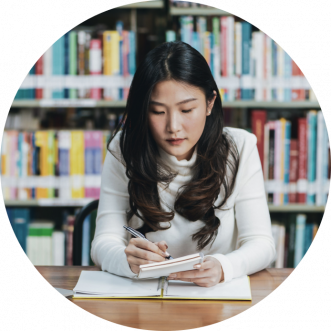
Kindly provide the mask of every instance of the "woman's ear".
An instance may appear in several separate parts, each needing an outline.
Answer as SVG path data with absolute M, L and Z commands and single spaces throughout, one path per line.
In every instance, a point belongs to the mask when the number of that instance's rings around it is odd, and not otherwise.
M 217 96 L 217 94 L 215 90 L 213 90 L 214 96 L 212 100 L 210 101 L 209 101 L 207 109 L 207 115 L 208 117 L 211 113 L 211 111 L 213 107 L 215 100 Z

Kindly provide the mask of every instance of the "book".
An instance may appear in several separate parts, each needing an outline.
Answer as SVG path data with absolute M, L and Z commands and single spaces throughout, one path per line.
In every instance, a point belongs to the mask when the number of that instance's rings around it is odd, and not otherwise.
M 161 262 L 148 264 L 144 265 L 140 265 L 138 276 L 138 278 L 146 278 L 166 276 L 170 275 L 172 273 L 190 270 L 196 270 L 192 267 L 198 263 L 202 263 L 204 256 L 202 252 L 194 254 Z
M 83 270 L 81 273 L 77 283 L 73 290 L 74 292 L 73 299 L 92 298 L 138 298 L 161 299 L 220 300 L 252 300 L 250 284 L 248 276 L 243 276 L 232 280 L 226 283 L 220 283 L 211 287 L 202 287 L 198 286 L 193 283 L 173 280 L 168 280 L 164 277 L 153 279 L 136 279 L 126 278 L 102 271 L 87 271 Z

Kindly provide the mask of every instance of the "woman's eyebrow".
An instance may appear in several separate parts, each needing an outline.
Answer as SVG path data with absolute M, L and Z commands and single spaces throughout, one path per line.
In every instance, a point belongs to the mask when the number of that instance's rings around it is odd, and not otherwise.
M 177 103 L 176 105 L 178 105 L 186 103 L 191 101 L 198 100 L 195 98 L 190 98 L 185 100 L 184 100 Z M 165 104 L 155 101 L 151 100 L 150 103 L 151 104 L 159 105 L 164 106 L 165 106 Z

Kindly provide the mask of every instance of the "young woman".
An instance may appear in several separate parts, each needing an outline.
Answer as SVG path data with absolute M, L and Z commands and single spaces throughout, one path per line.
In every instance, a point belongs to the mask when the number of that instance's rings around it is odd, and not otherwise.
M 167 251 L 174 258 L 202 251 L 206 256 L 202 265 L 196 265 L 196 270 L 177 273 L 168 278 L 193 282 L 198 285 L 207 287 L 258 271 L 268 266 L 275 259 L 275 247 L 271 232 L 271 222 L 266 199 L 261 165 L 256 144 L 256 136 L 242 129 L 224 127 L 222 105 L 218 89 L 207 62 L 199 52 L 184 42 L 166 42 L 150 51 L 135 73 L 131 86 L 124 115 L 125 121 L 121 131 L 119 126 L 109 142 L 101 179 L 101 191 L 94 238 L 91 250 L 91 256 L 96 265 L 111 273 L 128 277 L 136 277 L 139 270 L 139 265 L 164 261 Z M 122 226 L 129 225 L 143 233 L 152 243 L 132 237 Z

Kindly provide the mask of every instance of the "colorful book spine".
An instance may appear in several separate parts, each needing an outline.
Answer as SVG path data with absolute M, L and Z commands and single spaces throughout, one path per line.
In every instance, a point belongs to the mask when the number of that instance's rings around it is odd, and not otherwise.
M 72 193 L 72 198 L 84 198 L 84 175 L 85 171 L 84 162 L 85 164 L 84 155 L 84 132 L 79 130 L 71 131 L 71 138 L 70 161 L 70 169 Z
M 44 61 L 43 54 L 38 60 L 36 63 L 35 68 L 35 75 L 43 75 L 43 59 Z M 41 88 L 36 88 L 35 91 L 35 98 L 38 99 L 42 99 L 43 97 L 43 89 Z
M 252 132 L 257 138 L 257 146 L 260 158 L 260 161 L 262 166 L 262 170 L 264 171 L 264 167 L 263 163 L 264 157 L 264 127 L 266 122 L 267 116 L 267 114 L 265 110 L 253 110 L 251 115 L 252 121 Z
M 252 31 L 252 27 L 250 23 L 246 22 L 242 22 L 242 75 L 243 79 L 246 76 L 251 77 L 250 58 L 251 36 Z M 242 100 L 251 100 L 252 98 L 252 89 L 248 88 L 242 88 L 241 93 Z
M 101 75 L 102 71 L 102 55 L 101 40 L 97 39 L 93 39 L 91 40 L 90 41 L 89 62 L 89 71 L 90 75 L 96 76 Z M 101 88 L 95 87 L 97 88 L 91 88 L 90 93 L 90 97 L 93 99 L 100 100 L 101 98 Z
M 305 242 L 304 244 L 305 235 L 306 215 L 304 214 L 298 214 L 296 218 L 296 230 L 295 245 L 294 264 L 294 268 L 297 267 L 297 266 L 303 257 L 304 256 L 304 252 Z
M 307 117 L 307 125 L 308 123 L 307 132 L 308 136 L 307 137 L 308 154 L 307 175 L 308 183 L 307 198 L 306 203 L 310 205 L 315 204 L 316 180 L 316 146 L 317 112 L 315 111 L 309 111 Z
M 89 214 L 84 221 L 83 223 L 82 236 L 82 259 L 81 257 L 82 263 L 81 261 L 82 266 L 89 266 L 90 252 L 90 237 L 91 217 Z
M 52 57 L 52 66 L 53 64 L 52 71 L 52 75 L 58 75 L 63 76 L 65 73 L 65 36 L 61 36 L 53 45 L 52 48 L 53 52 Z M 64 97 L 64 89 L 62 88 L 56 88 L 58 89 L 53 89 L 52 96 L 53 99 L 63 99 Z
M 298 173 L 297 189 L 298 195 L 297 194 L 298 203 L 306 203 L 307 187 L 307 130 L 307 118 L 298 118 L 298 129 L 299 151 L 299 155 L 298 160 L 299 164 Z
M 52 45 L 43 55 L 43 74 L 46 80 L 48 80 L 53 74 L 53 49 L 54 45 Z M 43 90 L 43 98 L 46 99 L 52 99 L 52 89 L 49 87 L 45 87 Z
M 72 192 L 70 182 L 70 161 L 71 139 L 71 131 L 62 130 L 58 132 L 58 148 L 59 170 L 59 197 L 62 199 L 68 199 L 72 198 Z
M 93 144 L 92 142 L 93 150 L 93 175 L 94 181 L 93 189 L 92 193 L 94 198 L 99 198 L 100 194 L 101 178 L 102 167 L 103 161 L 102 162 L 103 146 L 103 136 L 101 131 L 96 131 L 92 132 L 92 138 Z
M 284 149 L 284 189 L 283 204 L 288 204 L 289 202 L 289 189 L 290 177 L 289 179 L 290 173 L 289 175 L 290 169 L 290 148 L 291 128 L 291 122 L 286 120 L 285 124 L 285 128 Z
M 77 74 L 77 59 L 78 55 L 77 50 L 77 41 L 78 43 L 77 36 L 77 32 L 75 31 L 70 31 L 68 36 L 69 42 L 69 75 L 74 76 L 78 75 Z M 69 88 L 69 98 L 72 99 L 77 99 L 78 95 L 77 93 L 77 89 L 73 88 Z
M 298 170 L 298 159 L 299 155 L 298 148 L 298 139 L 291 139 L 290 142 L 290 159 L 289 180 L 289 203 L 297 203 L 297 190 Z
M 93 197 L 93 185 L 94 187 L 93 172 L 94 161 L 93 144 L 92 131 L 86 131 L 84 132 L 85 152 L 85 197 Z

